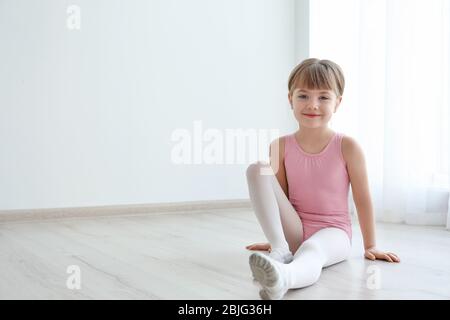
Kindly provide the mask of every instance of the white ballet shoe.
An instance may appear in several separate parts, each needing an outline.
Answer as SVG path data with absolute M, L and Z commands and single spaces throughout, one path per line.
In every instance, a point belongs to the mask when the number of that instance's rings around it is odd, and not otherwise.
M 257 252 L 250 255 L 249 259 L 249 263 L 254 279 L 262 286 L 262 290 L 259 293 L 261 298 L 265 300 L 281 300 L 288 290 L 285 277 L 281 267 L 282 263 L 275 260 L 263 254 Z

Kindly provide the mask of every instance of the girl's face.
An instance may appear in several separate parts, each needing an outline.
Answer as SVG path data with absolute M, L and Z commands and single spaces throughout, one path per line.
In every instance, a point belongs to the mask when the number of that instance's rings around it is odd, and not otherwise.
M 288 95 L 289 101 L 294 112 L 295 117 L 301 126 L 311 128 L 326 127 L 332 116 L 336 111 L 343 97 L 337 97 L 333 90 L 310 90 L 302 88 L 296 88 L 291 96 Z

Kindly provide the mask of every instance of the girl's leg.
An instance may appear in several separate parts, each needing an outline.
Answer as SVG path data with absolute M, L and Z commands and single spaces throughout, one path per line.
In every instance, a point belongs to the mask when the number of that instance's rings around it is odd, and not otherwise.
M 287 289 L 300 288 L 311 285 L 319 279 L 322 269 L 323 268 L 345 260 L 349 255 L 351 251 L 351 245 L 350 240 L 346 232 L 342 229 L 329 227 L 320 230 L 315 233 L 303 243 L 295 254 L 293 262 L 286 267 L 287 281 Z
M 297 251 L 302 241 L 303 235 L 303 228 L 300 218 L 285 194 L 274 174 L 268 175 L 261 174 L 261 168 L 268 169 L 271 165 L 260 162 L 250 164 L 246 171 L 249 193 L 253 209 L 267 239 L 270 243 L 273 250 L 279 249 L 284 250 L 288 250 L 293 253 Z
M 302 244 L 295 254 L 294 259 L 290 264 L 282 264 L 269 257 L 257 253 L 251 254 L 249 262 L 255 279 L 260 282 L 263 288 L 260 294 L 263 299 L 281 299 L 288 289 L 301 288 L 311 285 L 319 279 L 323 267 L 326 267 L 344 260 L 348 257 L 351 251 L 351 244 L 346 232 L 338 228 L 324 228 L 314 234 Z

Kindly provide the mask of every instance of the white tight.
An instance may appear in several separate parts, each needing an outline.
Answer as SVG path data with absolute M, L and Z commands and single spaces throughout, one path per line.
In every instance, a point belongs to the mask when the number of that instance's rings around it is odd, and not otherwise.
M 303 226 L 299 216 L 286 196 L 274 174 L 266 175 L 261 174 L 262 167 L 267 171 L 270 166 L 261 162 L 250 164 L 246 172 L 250 198 L 255 214 L 266 237 L 273 249 L 289 249 L 294 255 L 294 259 L 291 263 L 282 265 L 286 272 L 288 288 L 301 288 L 315 283 L 319 278 L 323 267 L 326 267 L 344 260 L 349 256 L 351 249 L 351 244 L 346 232 L 338 228 L 325 228 L 320 230 L 303 242 Z

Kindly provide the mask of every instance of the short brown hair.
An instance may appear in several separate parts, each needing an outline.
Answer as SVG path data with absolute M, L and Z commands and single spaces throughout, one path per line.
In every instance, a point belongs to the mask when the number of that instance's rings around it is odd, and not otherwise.
M 300 87 L 313 90 L 317 89 L 332 90 L 338 97 L 343 95 L 345 85 L 345 81 L 342 69 L 335 63 L 329 60 L 322 60 L 314 58 L 310 58 L 303 61 L 293 69 L 289 77 L 288 85 L 289 95 L 292 95 L 295 88 Z

